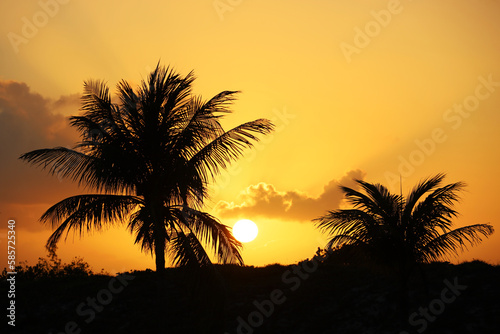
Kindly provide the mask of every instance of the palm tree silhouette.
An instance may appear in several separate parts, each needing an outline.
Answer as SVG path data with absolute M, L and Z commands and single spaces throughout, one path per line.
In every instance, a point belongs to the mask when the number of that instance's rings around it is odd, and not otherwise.
M 149 251 L 155 258 L 157 273 L 165 270 L 165 253 L 169 254 L 174 264 L 204 266 L 212 264 L 203 244 L 211 246 L 218 261 L 225 263 L 244 263 L 239 251 L 241 245 L 232 235 L 229 229 L 214 217 L 200 210 L 208 194 L 207 186 L 222 169 L 242 155 L 244 149 L 252 146 L 257 134 L 269 134 L 274 126 L 269 120 L 260 119 L 242 124 L 226 132 L 219 122 L 224 115 L 231 113 L 229 105 L 235 98 L 236 91 L 223 91 L 207 101 L 192 95 L 193 72 L 183 77 L 172 70 L 158 65 L 136 91 L 123 79 L 117 86 L 120 103 L 112 102 L 108 88 L 103 81 L 85 81 L 82 99 L 82 115 L 70 117 L 70 124 L 79 130 L 82 140 L 72 149 L 61 147 L 35 150 L 21 155 L 20 159 L 49 170 L 53 174 L 71 179 L 97 192 L 67 198 L 50 207 L 39 219 L 44 223 L 51 222 L 55 230 L 46 243 L 48 248 L 55 246 L 66 230 L 66 237 L 70 230 L 80 232 L 102 229 L 113 224 L 128 222 L 129 231 L 134 234 L 143 251 Z
M 355 180 L 364 192 L 341 186 L 347 201 L 355 208 L 334 210 L 314 220 L 317 228 L 331 236 L 326 248 L 343 245 L 348 245 L 366 258 L 387 264 L 396 269 L 398 273 L 403 294 L 406 289 L 407 281 L 414 268 L 420 264 L 438 260 L 450 253 L 458 254 L 458 249 L 462 250 L 467 248 L 465 241 L 473 245 L 482 241 L 481 236 L 489 236 L 495 231 L 490 224 L 478 224 L 452 229 L 452 220 L 459 213 L 452 208 L 459 198 L 458 194 L 465 186 L 463 182 L 441 185 L 446 174 L 439 174 L 433 177 L 425 179 L 416 185 L 407 196 L 393 194 L 383 185 L 370 183 L 360 180 Z

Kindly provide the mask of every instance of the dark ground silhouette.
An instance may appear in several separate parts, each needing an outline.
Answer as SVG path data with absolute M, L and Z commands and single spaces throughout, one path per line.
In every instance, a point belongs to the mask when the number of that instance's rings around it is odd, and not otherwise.
M 151 271 L 125 273 L 118 278 L 106 275 L 74 276 L 31 279 L 18 278 L 16 289 L 16 307 L 17 313 L 15 333 L 261 333 L 405 333 L 417 333 L 426 327 L 423 333 L 493 333 L 500 329 L 500 266 L 493 266 L 477 261 L 454 265 L 447 263 L 436 263 L 425 265 L 429 290 L 426 294 L 420 275 L 414 275 L 410 282 L 410 312 L 415 312 L 412 323 L 399 321 L 396 282 L 389 273 L 366 265 L 341 264 L 334 261 L 316 266 L 311 262 L 304 262 L 299 267 L 275 265 L 264 267 L 240 267 L 232 265 L 216 266 L 218 275 L 193 274 L 183 269 L 167 269 L 164 279 Z M 6 281 L 2 280 L 2 291 L 6 291 Z

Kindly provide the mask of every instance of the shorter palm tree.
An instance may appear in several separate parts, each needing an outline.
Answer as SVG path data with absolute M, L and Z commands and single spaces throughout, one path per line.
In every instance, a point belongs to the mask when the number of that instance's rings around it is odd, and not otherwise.
M 370 183 L 360 180 L 355 180 L 363 191 L 359 191 L 341 185 L 347 201 L 355 207 L 351 209 L 341 209 L 330 211 L 325 215 L 314 220 L 318 228 L 331 236 L 327 245 L 328 249 L 337 246 L 347 245 L 371 259 L 390 265 L 399 272 L 401 288 L 405 289 L 410 274 L 418 264 L 439 260 L 451 253 L 458 254 L 458 250 L 467 249 L 467 243 L 474 245 L 480 243 L 483 236 L 487 237 L 495 231 L 490 224 L 478 224 L 452 229 L 452 220 L 458 213 L 453 207 L 459 198 L 458 194 L 466 185 L 461 182 L 442 185 L 445 174 L 438 174 L 417 184 L 406 197 L 391 193 L 384 185 Z

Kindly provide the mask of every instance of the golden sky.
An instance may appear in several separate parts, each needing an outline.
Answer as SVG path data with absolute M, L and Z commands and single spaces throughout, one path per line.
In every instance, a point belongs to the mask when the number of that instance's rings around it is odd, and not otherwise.
M 44 244 L 52 229 L 37 222 L 44 210 L 65 197 L 85 191 L 68 182 L 17 161 L 19 154 L 42 147 L 70 146 L 78 139 L 74 130 L 68 127 L 67 115 L 77 114 L 84 79 L 105 79 L 112 89 L 121 78 L 136 84 L 160 61 L 186 74 L 193 69 L 197 77 L 194 92 L 208 98 L 223 90 L 242 90 L 233 112 L 223 123 L 228 127 L 261 117 L 273 119 L 278 129 L 221 176 L 205 209 L 232 226 L 240 218 L 253 219 L 261 230 L 256 240 L 245 245 L 243 255 L 247 264 L 292 263 L 312 256 L 318 246 L 324 246 L 326 240 L 309 221 L 340 205 L 338 182 L 349 185 L 354 177 L 385 184 L 395 192 L 399 192 L 399 173 L 403 175 L 403 192 L 407 193 L 418 180 L 440 172 L 448 173 L 447 182 L 465 181 L 468 185 L 458 209 L 457 226 L 479 223 L 492 223 L 497 233 L 453 262 L 476 258 L 500 264 L 500 207 L 498 203 L 500 130 L 500 0 L 415 1 L 283 0 L 208 0 L 146 1 L 49 0 L 31 1 L 3 0 L 0 5 L 0 194 L 1 244 L 5 245 L 7 219 L 16 219 L 18 260 L 34 261 L 45 254 Z M 65 260 L 82 255 L 96 271 L 103 267 L 110 272 L 153 267 L 151 256 L 142 254 L 124 228 L 117 227 L 100 234 L 72 238 L 60 244 L 59 254 Z M 0 267 L 5 267 L 6 258 L 1 256 Z

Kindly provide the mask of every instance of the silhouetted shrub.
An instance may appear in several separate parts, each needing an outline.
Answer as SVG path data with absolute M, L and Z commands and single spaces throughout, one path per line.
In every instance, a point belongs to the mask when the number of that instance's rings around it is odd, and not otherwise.
M 26 279 L 31 280 L 43 278 L 68 277 L 80 277 L 94 275 L 88 263 L 81 258 L 76 257 L 69 263 L 62 263 L 61 259 L 59 259 L 54 251 L 49 251 L 49 255 L 45 258 L 39 257 L 37 264 L 30 266 L 26 261 L 22 261 L 15 267 L 16 277 L 19 279 Z M 4 268 L 0 277 L 2 279 L 6 279 L 7 275 L 7 272 L 12 271 Z

